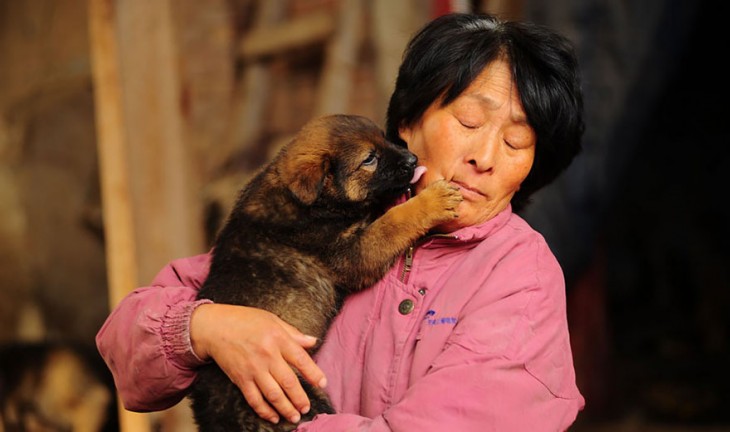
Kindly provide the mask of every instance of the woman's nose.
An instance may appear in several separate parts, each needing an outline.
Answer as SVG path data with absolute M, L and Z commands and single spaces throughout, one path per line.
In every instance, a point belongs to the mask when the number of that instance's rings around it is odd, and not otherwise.
M 485 172 L 493 170 L 497 157 L 497 151 L 499 144 L 499 137 L 490 134 L 489 136 L 483 137 L 474 140 L 470 147 L 470 151 L 467 156 L 467 162 L 480 172 Z

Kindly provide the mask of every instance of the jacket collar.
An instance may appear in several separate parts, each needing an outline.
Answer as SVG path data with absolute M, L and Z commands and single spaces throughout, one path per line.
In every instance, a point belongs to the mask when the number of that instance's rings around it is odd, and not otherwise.
M 441 239 L 458 241 L 467 243 L 472 242 L 477 242 L 483 240 L 501 229 L 509 220 L 512 214 L 512 208 L 510 203 L 505 209 L 492 218 L 480 224 L 461 228 L 453 232 L 444 234 L 430 234 L 422 240 L 423 245 L 432 243 L 432 241 Z M 395 204 L 400 204 L 410 199 L 411 195 L 410 190 L 398 199 Z
M 428 235 L 426 243 L 432 243 L 428 240 L 448 239 L 466 243 L 481 241 L 498 231 L 508 222 L 512 214 L 512 209 L 510 204 L 505 209 L 492 218 L 480 224 L 461 228 L 450 233 Z

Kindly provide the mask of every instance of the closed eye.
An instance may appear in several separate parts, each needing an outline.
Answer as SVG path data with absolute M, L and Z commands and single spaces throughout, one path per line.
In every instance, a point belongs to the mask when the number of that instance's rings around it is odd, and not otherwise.
M 478 127 L 479 126 L 475 125 L 459 120 L 459 123 L 464 127 L 468 129 L 477 129 Z

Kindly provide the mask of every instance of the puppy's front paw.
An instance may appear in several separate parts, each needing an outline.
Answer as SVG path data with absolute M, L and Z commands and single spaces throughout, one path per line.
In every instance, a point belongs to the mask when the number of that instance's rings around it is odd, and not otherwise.
M 421 204 L 426 211 L 426 215 L 432 219 L 431 223 L 434 225 L 454 219 L 458 217 L 457 209 L 463 198 L 457 187 L 452 186 L 445 180 L 441 179 L 430 184 L 414 198 L 422 200 Z

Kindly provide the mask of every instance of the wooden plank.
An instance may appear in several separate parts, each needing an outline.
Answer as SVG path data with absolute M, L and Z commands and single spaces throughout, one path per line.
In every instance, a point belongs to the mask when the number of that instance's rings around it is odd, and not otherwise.
M 210 159 L 208 170 L 213 173 L 219 168 L 235 153 L 244 149 L 255 141 L 261 133 L 264 123 L 265 105 L 269 99 L 271 77 L 267 65 L 260 62 L 253 62 L 246 66 L 242 77 L 236 85 L 234 93 L 230 119 L 225 138 Z M 259 11 L 252 31 L 267 28 L 281 21 L 284 15 L 286 7 L 286 0 L 265 0 L 260 3 Z
M 178 36 L 177 40 L 178 52 L 182 54 L 179 65 L 182 99 L 182 110 L 185 123 L 184 135 L 186 144 L 195 155 L 196 165 L 200 167 L 202 182 L 206 183 L 214 170 L 213 158 L 219 151 L 222 142 L 226 136 L 236 82 L 236 74 L 231 53 L 239 46 L 240 38 L 236 35 L 231 20 L 235 10 L 230 0 L 207 0 L 203 3 L 197 0 L 176 0 L 174 4 L 173 17 Z M 235 8 L 247 9 L 253 0 L 237 0 Z
M 331 113 L 345 113 L 349 111 L 349 105 L 354 79 L 354 75 L 359 55 L 359 46 L 362 38 L 364 5 L 362 0 L 341 0 L 339 6 L 337 29 L 326 49 L 326 59 L 323 68 L 315 115 L 319 115 Z
M 335 29 L 335 20 L 329 12 L 313 12 L 313 13 L 292 19 L 274 26 L 264 27 L 254 30 L 244 38 L 241 44 L 241 56 L 246 60 L 282 53 L 289 50 L 324 42 L 331 36 Z
M 375 50 L 375 76 L 377 92 L 375 107 L 377 119 L 385 120 L 387 105 L 393 90 L 404 50 L 410 38 L 423 24 L 429 20 L 432 7 L 432 0 L 415 0 L 395 2 L 388 0 L 374 0 L 371 5 L 373 17 L 371 24 L 370 34 Z
M 139 270 L 139 284 L 147 284 L 170 259 L 202 252 L 203 247 L 202 208 L 197 196 L 201 188 L 198 169 L 193 163 L 189 146 L 185 138 L 178 52 L 171 8 L 177 3 L 173 0 L 160 0 L 152 2 L 132 0 L 117 0 L 117 36 L 119 41 L 123 92 L 123 105 L 133 202 L 137 243 L 137 263 Z

